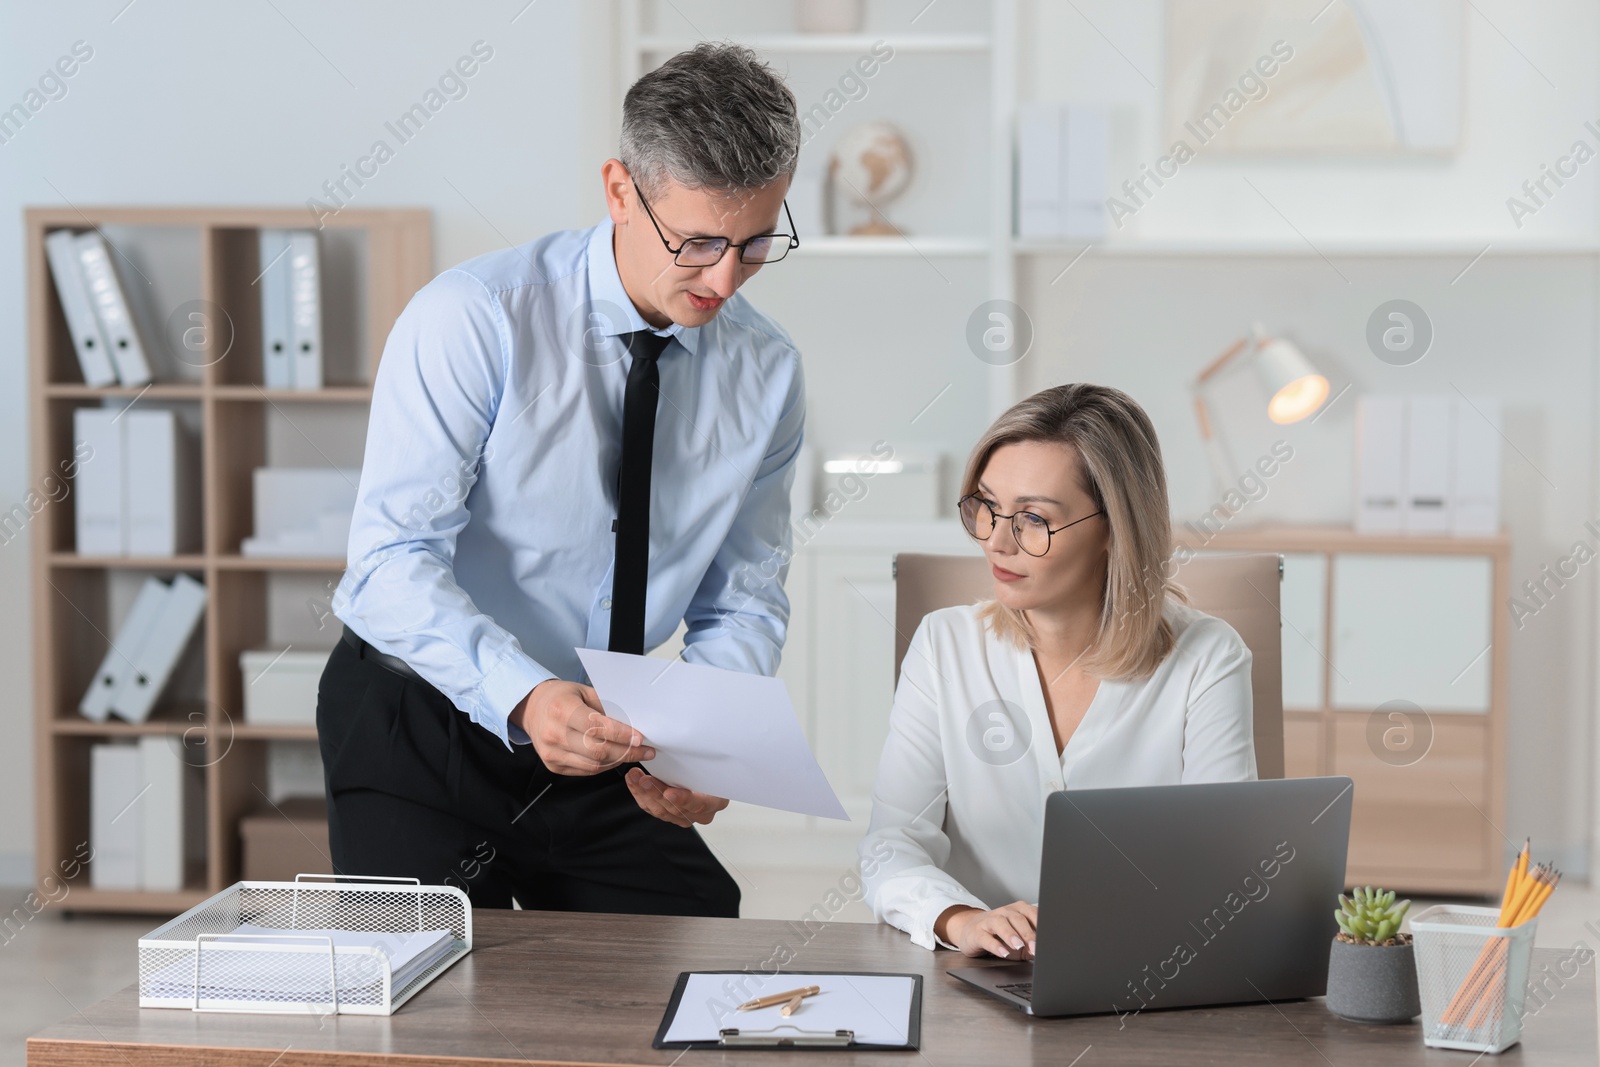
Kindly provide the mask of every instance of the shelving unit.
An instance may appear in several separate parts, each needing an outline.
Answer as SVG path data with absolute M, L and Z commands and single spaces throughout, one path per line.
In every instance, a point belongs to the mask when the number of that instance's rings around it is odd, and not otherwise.
M 238 819 L 266 794 L 266 743 L 316 740 L 315 727 L 253 726 L 243 722 L 239 653 L 268 643 L 269 585 L 276 575 L 338 577 L 344 560 L 253 558 L 238 553 L 252 526 L 252 469 L 268 464 L 268 419 L 313 410 L 364 424 L 376 367 L 393 320 L 432 273 L 431 223 L 425 209 L 345 210 L 325 220 L 323 289 L 328 386 L 316 392 L 262 389 L 257 242 L 259 228 L 308 228 L 303 208 L 49 208 L 26 210 L 32 481 L 35 485 L 72 452 L 72 412 L 82 406 L 160 403 L 199 429 L 203 541 L 200 552 L 162 558 L 77 555 L 72 497 L 46 506 L 33 520 L 36 876 L 52 876 L 89 834 L 89 748 L 97 741 L 164 734 L 182 748 L 186 761 L 205 767 L 206 861 L 181 892 L 95 891 L 83 873 L 63 906 L 85 911 L 178 912 L 239 879 Z M 194 687 L 172 692 L 145 723 L 93 722 L 79 716 L 76 706 L 114 635 L 116 589 L 147 575 L 170 577 L 181 572 L 203 581 L 209 591 Z M 105 228 L 158 380 L 149 386 L 92 388 L 83 383 L 45 258 L 44 239 L 51 230 Z M 162 246 L 188 248 L 198 266 L 198 292 L 161 291 L 165 280 L 153 262 L 139 268 L 139 236 L 160 233 Z M 155 320 L 190 299 L 212 317 L 202 348 L 177 358 Z
M 885 40 L 898 56 L 982 62 L 987 66 L 988 101 L 980 143 L 986 146 L 985 196 L 962 233 L 908 231 L 904 236 L 868 237 L 821 234 L 807 229 L 795 254 L 799 258 L 935 259 L 949 257 L 984 261 L 983 284 L 955 298 L 974 307 L 987 300 L 1015 300 L 1015 260 L 1011 245 L 1012 129 L 1016 107 L 1017 19 L 1015 0 L 994 0 L 950 10 L 908 0 L 871 0 L 865 29 L 850 33 L 810 33 L 788 30 L 794 6 L 737 4 L 721 0 L 623 0 L 619 25 L 620 50 L 618 103 L 632 82 L 670 56 L 693 47 L 703 38 L 730 37 L 769 56 L 781 69 L 793 63 L 837 57 L 841 69 Z M 947 122 L 928 124 L 928 114 L 903 116 L 912 138 L 944 136 L 943 148 L 918 165 L 925 168 L 946 167 L 973 152 L 974 144 L 953 140 Z M 985 367 L 984 422 L 1018 400 L 1015 365 Z M 803 114 L 819 89 L 808 77 L 790 78 Z M 815 162 L 823 146 L 808 143 L 801 160 Z M 841 128 L 860 119 L 840 119 Z
M 876 85 L 893 79 L 920 94 L 889 105 L 887 84 L 843 107 L 802 150 L 801 168 L 827 154 L 835 126 L 889 117 L 928 148 L 917 167 L 950 167 L 986 143 L 988 168 L 980 218 L 968 213 L 907 229 L 903 237 L 851 237 L 804 232 L 795 259 L 820 261 L 855 285 L 889 285 L 931 263 L 951 275 L 979 260 L 983 290 L 970 281 L 948 288 L 918 273 L 934 296 L 918 312 L 931 318 L 947 303 L 965 309 L 987 299 L 1018 300 L 1018 272 L 1057 271 L 1079 258 L 1114 260 L 1357 257 L 1458 257 L 1463 268 L 1484 253 L 1487 242 L 1466 238 L 1402 244 L 1375 235 L 1309 246 L 1299 238 L 1230 241 L 1134 240 L 1113 232 L 1100 242 L 1020 239 L 1013 234 L 1013 173 L 1019 22 L 1014 1 L 928 6 L 924 0 L 867 0 L 865 31 L 851 34 L 781 33 L 790 5 L 740 5 L 724 0 L 623 0 L 621 28 L 621 87 L 699 39 L 729 37 L 763 52 L 790 80 L 803 112 L 822 96 L 826 80 L 883 39 L 901 56 Z M 1387 765 L 1360 733 L 1374 709 L 1341 697 L 1321 674 L 1320 692 L 1285 711 L 1286 745 L 1294 774 L 1351 774 L 1358 782 L 1349 871 L 1352 880 L 1437 892 L 1498 892 L 1505 873 L 1496 826 L 1505 824 L 1509 654 L 1504 613 L 1484 610 L 1476 616 L 1492 634 L 1488 687 L 1481 708 L 1431 712 L 1440 748 L 1413 766 Z M 788 584 L 794 602 L 788 647 L 782 668 L 820 759 L 848 804 L 864 805 L 890 697 L 892 643 L 882 624 L 893 612 L 887 561 L 894 550 L 958 551 L 965 545 L 953 522 L 909 526 L 842 519 L 797 551 Z M 1333 576 L 1343 561 L 1363 566 L 1386 554 L 1420 562 L 1472 557 L 1491 572 L 1487 604 L 1502 603 L 1508 594 L 1509 539 L 1360 539 L 1347 530 L 1285 528 L 1258 532 L 1229 530 L 1206 548 L 1281 551 L 1298 561 L 1315 556 L 1328 561 L 1321 590 L 1325 655 L 1336 658 Z M 779 865 L 800 854 L 820 867 L 849 866 L 852 836 L 733 809 L 707 832 L 742 860 Z M 925 378 L 926 346 L 862 342 L 872 324 L 859 314 L 828 316 L 827 344 L 802 345 L 813 395 L 840 404 L 834 384 L 854 385 L 839 364 L 888 360 L 907 385 Z M 986 130 L 953 121 L 935 99 L 942 79 L 977 89 L 972 67 L 957 64 L 987 64 Z M 982 399 L 991 417 L 1020 398 L 1024 377 L 1015 365 L 987 369 L 987 394 L 946 398 L 974 406 Z M 1592 242 L 1494 243 L 1490 256 L 1595 256 Z M 758 304 L 790 283 L 762 278 Z M 864 418 L 875 429 L 905 429 Z

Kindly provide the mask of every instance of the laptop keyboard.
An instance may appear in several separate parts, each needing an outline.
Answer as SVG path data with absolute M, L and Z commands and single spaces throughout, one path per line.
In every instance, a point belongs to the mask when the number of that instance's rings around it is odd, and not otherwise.
M 1018 997 L 1031 1003 L 1033 987 L 1032 981 L 997 985 L 998 989 Z

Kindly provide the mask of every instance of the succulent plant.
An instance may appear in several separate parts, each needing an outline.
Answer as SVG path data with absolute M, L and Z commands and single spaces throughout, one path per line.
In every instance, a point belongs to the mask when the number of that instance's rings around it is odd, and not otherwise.
M 1392 938 L 1399 939 L 1401 923 L 1411 903 L 1408 899 L 1396 902 L 1396 892 L 1368 887 L 1355 888 L 1348 898 L 1342 894 L 1338 897 L 1340 907 L 1334 914 L 1341 932 L 1356 943 L 1382 944 Z

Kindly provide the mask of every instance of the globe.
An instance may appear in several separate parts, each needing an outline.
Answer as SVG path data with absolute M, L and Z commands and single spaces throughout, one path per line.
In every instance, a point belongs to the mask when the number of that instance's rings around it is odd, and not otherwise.
M 883 216 L 883 207 L 904 193 L 911 183 L 914 165 L 907 140 L 895 126 L 886 122 L 876 121 L 857 126 L 845 132 L 835 144 L 829 164 L 831 202 L 842 200 L 850 204 L 852 217 L 860 220 L 843 231 L 853 235 L 894 235 L 902 232 Z M 839 220 L 835 217 L 832 232 L 839 232 Z

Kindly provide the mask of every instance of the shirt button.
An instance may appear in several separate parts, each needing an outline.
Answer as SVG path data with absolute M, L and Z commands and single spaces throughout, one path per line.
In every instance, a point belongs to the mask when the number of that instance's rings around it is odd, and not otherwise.
M 1052 791 L 1062 791 L 1062 782 L 1053 780 L 1047 784 L 1049 784 L 1049 789 Z
M 600 607 L 604 610 L 610 610 L 612 606 L 612 600 L 608 595 L 600 600 Z

